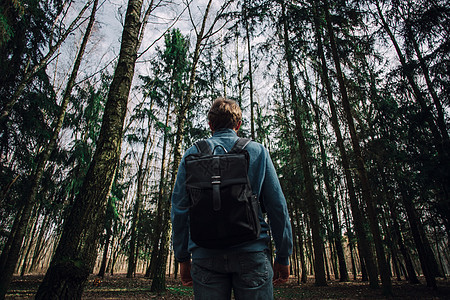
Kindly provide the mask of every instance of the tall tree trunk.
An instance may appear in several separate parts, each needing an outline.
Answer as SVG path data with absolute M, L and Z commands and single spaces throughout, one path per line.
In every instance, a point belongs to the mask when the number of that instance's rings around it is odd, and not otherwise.
M 355 251 L 354 242 L 354 237 L 353 232 L 351 228 L 350 223 L 348 216 L 348 208 L 346 204 L 342 204 L 342 211 L 344 218 L 347 230 L 348 245 L 349 249 L 351 262 L 353 278 L 356 282 L 357 276 L 356 264 L 354 256 Z M 344 196 L 340 197 L 343 198 L 343 197 Z
M 76 79 L 83 55 L 92 30 L 95 19 L 96 9 L 97 11 L 98 0 L 94 0 L 92 11 L 86 31 L 74 64 L 73 69 L 65 90 L 61 104 L 59 117 L 54 122 L 53 127 L 54 129 L 51 137 L 44 151 L 38 155 L 37 160 L 36 168 L 32 174 L 30 179 L 30 183 L 24 201 L 22 214 L 16 215 L 19 219 L 18 228 L 17 232 L 12 238 L 11 246 L 5 258 L 2 257 L 1 261 L 5 261 L 6 263 L 4 268 L 0 275 L 0 299 L 3 299 L 9 286 L 16 266 L 28 223 L 32 210 L 36 203 L 36 197 L 41 180 L 48 160 L 56 145 L 57 139 L 61 130 L 72 90 Z M 44 67 L 52 54 L 51 50 L 48 55 L 47 61 L 43 60 L 36 68 L 35 73 L 30 73 L 28 79 L 24 78 L 23 89 L 20 85 L 16 93 L 17 99 L 13 97 L 13 102 L 8 104 L 0 118 L 7 115 L 12 107 L 25 87 L 38 70 Z M 86 4 L 82 11 L 83 13 L 87 9 L 88 5 Z M 82 13 L 76 18 L 80 18 Z
M 298 265 L 298 260 L 300 260 L 300 267 L 297 274 L 298 278 L 298 282 L 300 285 L 300 282 L 305 283 L 307 282 L 307 269 L 304 250 L 304 243 L 302 233 L 303 235 L 303 229 L 301 225 L 301 215 L 299 205 L 300 199 L 294 199 L 294 201 L 291 201 L 293 214 L 296 222 L 296 226 L 292 225 L 294 237 L 294 245 L 296 248 L 296 254 L 298 254 L 299 258 L 297 258 L 297 267 Z M 281 95 L 283 107 L 283 112 L 285 116 L 288 116 L 288 103 L 287 96 L 284 89 L 283 84 L 280 78 L 277 78 L 281 86 Z M 295 145 L 290 144 L 289 149 L 290 159 L 293 160 L 297 153 Z M 288 126 L 286 126 L 286 130 L 289 136 L 293 136 L 291 128 Z
M 99 277 L 103 278 L 105 274 L 109 248 L 111 235 L 111 231 L 109 230 L 107 230 L 107 236 L 106 234 L 104 245 L 102 259 L 98 274 L 96 275 Z
M 324 182 L 326 190 L 332 218 L 333 229 L 331 230 L 332 238 L 332 242 L 335 246 L 338 258 L 339 268 L 339 280 L 342 282 L 348 281 L 348 273 L 343 249 L 341 241 L 341 229 L 339 224 L 335 197 L 334 197 L 331 185 L 330 171 L 328 167 L 325 149 L 323 143 L 323 138 L 320 123 L 319 109 L 316 105 L 312 104 L 315 112 L 315 119 L 321 154 L 321 158 L 322 170 L 324 178 Z
M 246 0 L 243 6 L 243 10 L 244 22 L 246 34 L 247 47 L 248 59 L 248 68 L 249 66 L 248 74 L 250 89 L 249 91 L 250 95 L 250 115 L 251 135 L 251 139 L 255 140 L 256 136 L 255 137 L 254 114 L 253 82 L 252 58 L 251 51 L 251 47 L 250 34 L 248 18 L 248 0 Z
M 36 241 L 33 255 L 32 260 L 30 266 L 30 271 L 33 272 L 36 268 L 36 266 L 39 260 L 39 256 L 40 256 L 43 249 L 43 244 L 44 234 L 47 232 L 48 228 L 47 229 L 49 222 L 49 214 L 44 214 L 44 220 L 43 220 L 39 229 L 39 233 Z
M 238 98 L 237 100 L 239 107 L 242 107 L 243 89 L 243 83 L 242 76 L 243 70 L 241 62 L 239 56 L 239 46 L 238 29 L 236 29 L 236 48 L 235 52 L 236 60 L 237 72 L 237 76 L 238 84 L 237 82 L 238 90 Z
M 294 276 L 297 278 L 297 284 L 300 284 L 300 276 L 299 259 L 298 255 L 299 251 L 298 246 L 299 248 L 298 240 L 297 242 L 297 237 L 298 233 L 297 232 L 297 228 L 294 222 L 292 217 L 291 220 L 291 227 L 293 231 L 293 254 L 292 258 L 294 262 L 293 265 Z M 293 208 L 291 207 L 288 211 L 294 212 Z
M 420 282 L 417 277 L 409 254 L 405 245 L 401 234 L 400 227 L 397 220 L 398 216 L 398 211 L 396 207 L 396 203 L 394 203 L 394 196 L 390 193 L 390 195 L 386 196 L 387 201 L 393 226 L 393 234 L 394 238 L 393 239 L 398 245 L 401 253 L 405 262 L 407 274 L 407 277 L 410 283 L 416 284 Z M 386 173 L 380 171 L 383 186 L 386 193 L 390 192 L 389 191 L 387 183 Z M 378 168 L 381 169 L 381 166 Z
M 166 113 L 163 140 L 162 156 L 161 159 L 160 176 L 157 205 L 157 216 L 155 220 L 155 244 L 152 253 L 152 262 L 151 264 L 152 268 L 149 268 L 151 271 L 150 277 L 154 279 L 158 277 L 160 271 L 165 272 L 165 267 L 161 270 L 160 266 L 165 265 L 164 257 L 166 257 L 166 247 L 164 247 L 166 236 L 164 222 L 168 222 L 165 217 L 167 211 L 170 209 L 167 204 L 167 184 L 166 179 L 168 175 L 166 172 L 166 158 L 168 138 L 169 134 L 168 129 L 172 99 L 172 95 L 174 80 L 174 72 L 172 76 L 167 109 Z M 165 273 L 163 278 L 160 278 L 163 291 L 165 288 Z M 159 244 L 159 247 L 155 246 Z
M 407 274 L 409 282 L 413 284 L 417 284 L 420 283 L 417 277 L 411 258 L 403 241 L 399 227 L 399 225 L 396 219 L 398 215 L 394 213 L 396 210 L 391 207 L 391 218 L 393 219 L 394 229 L 397 236 L 399 247 L 405 262 Z
M 292 63 L 293 58 L 292 56 L 286 21 L 285 1 L 282 2 L 283 34 L 283 39 L 285 50 L 285 55 L 288 67 L 288 72 L 292 104 L 294 113 L 295 131 L 299 145 L 301 163 L 304 177 L 305 179 L 305 195 L 308 211 L 310 217 L 314 248 L 314 255 L 315 261 L 314 265 L 315 275 L 315 284 L 319 286 L 326 286 L 326 279 L 324 261 L 324 251 L 323 242 L 321 234 L 321 228 L 317 196 L 314 187 L 314 180 L 311 173 L 308 154 L 308 147 L 304 136 L 300 114 L 300 107 L 296 89 Z
M 389 248 L 391 254 L 392 260 L 392 265 L 394 266 L 394 270 L 398 281 L 401 281 L 401 276 L 400 272 L 398 255 L 397 242 L 396 236 L 392 234 L 390 225 L 388 229 L 388 221 L 389 217 L 385 211 L 386 210 L 381 210 L 380 215 L 384 218 L 381 218 L 380 222 L 383 229 L 386 234 L 386 239 L 393 242 L 387 243 L 387 247 Z M 384 201 L 382 202 L 387 203 L 392 201 L 393 195 L 389 192 L 389 188 L 388 186 L 385 172 L 387 171 L 382 167 L 380 161 L 376 159 L 375 163 L 377 168 L 378 174 L 380 174 L 381 180 L 382 190 L 381 188 L 380 194 Z M 388 209 L 391 210 L 391 208 Z
M 22 261 L 22 265 L 20 269 L 20 276 L 22 277 L 24 276 L 28 266 L 27 261 L 28 261 L 28 257 L 31 251 L 32 247 L 34 243 L 35 234 L 37 229 L 38 224 L 37 224 L 40 213 L 41 207 L 40 205 L 39 208 L 35 209 L 35 211 L 33 215 L 30 224 L 31 222 L 31 232 L 26 233 L 28 237 L 23 244 L 28 246 L 21 248 L 26 249 L 25 254 L 24 252 L 23 258 L 21 258 Z
M 366 264 L 369 277 L 370 285 L 373 289 L 378 287 L 378 275 L 372 251 L 369 245 L 369 241 L 367 237 L 367 233 L 364 227 L 365 221 L 358 203 L 352 177 L 350 165 L 346 150 L 344 145 L 344 141 L 339 126 L 337 111 L 333 98 L 333 94 L 328 74 L 327 64 L 325 58 L 322 41 L 321 26 L 319 22 L 318 8 L 316 1 L 313 1 L 316 38 L 318 46 L 318 53 L 321 63 L 321 67 L 322 71 L 320 73 L 323 83 L 326 89 L 326 93 L 331 113 L 332 126 L 336 135 L 337 143 L 346 180 L 355 231 L 358 239 L 358 247 L 361 251 L 360 252 Z
M 402 179 L 398 180 L 400 192 L 403 202 L 408 218 L 412 235 L 415 243 L 423 273 L 425 277 L 428 287 L 436 288 L 436 281 L 435 277 L 437 275 L 433 273 L 431 267 L 432 263 L 427 255 L 422 239 L 419 228 L 419 220 L 415 211 L 412 199 L 407 190 L 405 184 Z
M 301 268 L 301 277 L 300 281 L 303 283 L 307 283 L 307 267 L 305 255 L 304 250 L 303 228 L 301 225 L 300 216 L 300 210 L 297 203 L 299 199 L 296 201 L 292 201 L 294 202 L 295 210 L 295 214 L 297 226 L 297 231 L 296 229 L 298 240 L 298 244 L 300 260 Z
M 364 164 L 359 138 L 356 131 L 354 123 L 343 74 L 341 69 L 339 56 L 337 51 L 337 47 L 334 35 L 334 30 L 330 18 L 329 10 L 327 2 L 325 0 L 325 17 L 329 36 L 332 55 L 336 69 L 337 77 L 342 98 L 342 102 L 350 133 L 353 150 L 355 156 L 358 178 L 359 176 L 362 192 L 362 197 L 366 205 L 369 218 L 370 229 L 373 236 L 377 258 L 378 266 L 382 283 L 383 290 L 386 295 L 392 295 L 392 285 L 383 245 L 379 226 L 377 220 L 377 215 L 375 207 L 375 202 L 372 196 L 366 170 Z
M 435 276 L 441 277 L 445 277 L 444 276 L 439 268 L 439 266 L 435 255 L 433 251 L 430 243 L 426 233 L 424 229 L 424 226 L 420 223 L 416 223 L 419 225 L 418 227 L 420 235 L 422 239 L 422 242 L 424 246 L 426 255 L 428 259 L 430 269 Z
M 98 238 L 103 227 L 101 223 L 105 213 L 106 204 L 120 156 L 121 145 L 123 134 L 123 126 L 126 113 L 129 94 L 134 73 L 135 63 L 137 56 L 137 46 L 141 24 L 140 19 L 142 4 L 142 0 L 130 0 L 126 13 L 121 46 L 118 62 L 110 88 L 104 112 L 102 125 L 93 158 L 84 180 L 83 185 L 65 222 L 61 238 L 50 266 L 36 295 L 36 299 L 60 299 L 65 298 L 80 299 L 83 291 L 84 284 L 92 271 L 95 263 Z
M 136 253 L 138 252 L 138 248 L 136 246 L 137 233 L 137 229 L 139 221 L 141 203 L 142 205 L 144 179 L 145 179 L 148 168 L 147 167 L 148 160 L 146 160 L 148 145 L 150 140 L 151 134 L 151 121 L 152 119 L 149 115 L 148 126 L 148 131 L 144 142 L 144 146 L 140 161 L 138 168 L 137 178 L 137 182 L 136 199 L 133 209 L 132 223 L 130 229 L 131 233 L 129 255 L 128 259 L 127 278 L 131 278 L 135 275 L 137 258 Z M 150 109 L 152 108 L 152 104 L 150 104 Z

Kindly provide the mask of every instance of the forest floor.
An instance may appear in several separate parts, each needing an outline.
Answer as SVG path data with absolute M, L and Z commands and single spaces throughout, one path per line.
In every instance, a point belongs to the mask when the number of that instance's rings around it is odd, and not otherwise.
M 383 296 L 381 289 L 373 289 L 369 288 L 368 284 L 360 281 L 352 281 L 344 283 L 336 281 L 328 281 L 327 287 L 318 287 L 314 285 L 312 277 L 308 279 L 308 283 L 298 285 L 295 278 L 291 277 L 287 284 L 274 289 L 275 299 L 283 300 L 286 299 L 450 299 L 450 279 L 437 279 L 438 290 L 427 289 L 424 279 L 421 277 L 421 284 L 413 285 L 405 281 L 392 280 L 394 296 L 389 298 Z M 167 277 L 167 292 L 160 294 L 155 294 L 150 291 L 151 281 L 139 274 L 135 278 L 129 279 L 125 277 L 125 273 L 112 276 L 108 276 L 99 281 L 97 276 L 91 276 L 81 299 L 193 299 L 193 295 L 192 288 L 182 286 L 179 281 L 172 278 Z M 39 285 L 43 278 L 43 275 L 29 275 L 22 277 L 15 276 L 5 299 L 32 299 Z

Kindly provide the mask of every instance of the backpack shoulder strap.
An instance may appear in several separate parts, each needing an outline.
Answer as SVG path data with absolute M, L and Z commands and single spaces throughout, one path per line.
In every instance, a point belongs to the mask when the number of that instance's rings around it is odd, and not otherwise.
M 194 143 L 199 153 L 210 155 L 212 154 L 211 148 L 206 140 L 200 140 Z
M 250 139 L 246 138 L 238 138 L 234 145 L 230 151 L 231 152 L 238 152 L 246 147 L 251 141 Z

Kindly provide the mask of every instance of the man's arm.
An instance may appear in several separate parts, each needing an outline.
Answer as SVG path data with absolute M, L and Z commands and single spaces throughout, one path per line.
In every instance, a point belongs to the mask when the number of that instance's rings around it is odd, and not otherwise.
M 184 159 L 183 156 L 178 170 L 177 177 L 172 195 L 171 222 L 172 220 L 172 233 L 174 253 L 176 258 L 179 262 L 190 261 L 190 253 L 188 252 L 189 232 L 189 201 L 185 186 L 186 175 Z
M 276 249 L 276 255 L 275 262 L 283 266 L 289 266 L 289 257 L 292 253 L 292 230 L 286 202 L 273 163 L 267 150 L 265 148 L 266 160 L 265 177 L 262 185 L 261 196 L 267 212 Z
M 180 264 L 180 277 L 181 281 L 184 286 L 192 286 L 192 280 L 190 272 L 191 268 L 190 255 L 188 251 L 189 235 L 189 201 L 185 185 L 186 175 L 184 157 L 183 156 L 179 167 L 171 201 L 172 201 L 171 217 L 172 225 L 172 234 L 174 253 L 177 260 Z

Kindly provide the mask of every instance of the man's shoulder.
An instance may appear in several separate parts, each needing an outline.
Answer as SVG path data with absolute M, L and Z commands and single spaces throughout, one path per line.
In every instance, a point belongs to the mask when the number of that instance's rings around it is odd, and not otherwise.
M 245 146 L 245 151 L 246 149 L 249 154 L 251 159 L 254 160 L 259 160 L 264 159 L 267 157 L 268 153 L 267 149 L 260 143 L 253 140 L 249 140 L 251 141 Z
M 211 137 L 203 139 L 201 139 L 192 144 L 186 151 L 184 156 L 186 156 L 190 154 L 193 154 L 198 153 L 198 149 L 196 145 L 198 142 L 203 140 L 207 142 L 212 149 L 215 145 L 219 144 L 224 141 L 213 136 L 211 136 Z M 248 137 L 249 143 L 245 145 L 245 149 L 250 153 L 257 154 L 259 155 L 268 153 L 267 149 L 260 143 L 253 140 L 249 138 Z M 235 143 L 236 143 L 239 138 L 240 137 L 235 137 L 237 138 L 230 139 L 230 150 Z
M 246 147 L 248 149 L 256 150 L 262 152 L 266 150 L 266 148 L 260 143 L 250 139 L 250 141 Z

